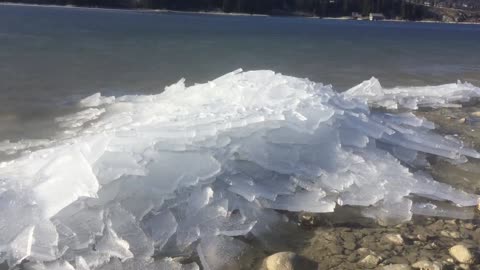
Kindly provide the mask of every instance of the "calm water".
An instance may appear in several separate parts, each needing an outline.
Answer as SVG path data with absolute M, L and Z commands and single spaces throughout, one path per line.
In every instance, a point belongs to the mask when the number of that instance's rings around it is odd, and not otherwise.
M 408 23 L 342 21 L 296 18 L 144 13 L 140 12 L 43 7 L 9 6 L 0 5 L 0 134 L 0 138 L 37 138 L 50 135 L 53 129 L 52 117 L 71 111 L 75 100 L 95 92 L 119 95 L 127 93 L 159 93 L 164 86 L 185 77 L 189 83 L 203 82 L 238 68 L 251 69 L 269 69 L 334 85 L 339 90 L 344 90 L 372 76 L 379 78 L 383 86 L 439 84 L 465 80 L 480 86 L 480 26 Z

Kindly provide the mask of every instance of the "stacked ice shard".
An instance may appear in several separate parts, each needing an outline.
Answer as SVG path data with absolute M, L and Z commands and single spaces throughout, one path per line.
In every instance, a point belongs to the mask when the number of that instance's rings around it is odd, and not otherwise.
M 460 82 L 438 86 L 406 87 L 398 87 L 390 89 L 384 89 L 376 78 L 372 78 L 352 88 L 345 92 L 345 96 L 366 98 L 371 104 L 391 109 L 403 108 L 412 109 L 416 109 L 419 107 L 458 107 L 460 102 L 466 102 L 473 98 L 479 99 L 480 89 L 472 84 Z
M 62 131 L 56 139 L 48 141 L 2 143 L 0 150 L 8 154 L 20 151 L 20 157 L 0 164 L 0 260 L 14 266 L 28 259 L 25 268 L 31 269 L 199 269 L 196 264 L 183 265 L 169 258 L 197 252 L 204 269 L 221 269 L 223 264 L 240 256 L 244 246 L 232 237 L 251 233 L 258 236 L 277 218 L 275 210 L 321 212 L 333 212 L 338 205 L 361 206 L 365 215 L 385 223 L 409 220 L 413 212 L 436 214 L 432 209 L 412 202 L 414 196 L 451 202 L 456 207 L 475 205 L 479 198 L 435 181 L 426 174 L 410 171 L 408 167 L 426 164 L 425 156 L 430 154 L 462 162 L 467 157 L 479 158 L 480 154 L 453 138 L 434 134 L 433 124 L 408 112 L 392 113 L 370 111 L 368 101 L 414 108 L 418 105 L 438 106 L 479 96 L 480 90 L 466 83 L 414 90 L 396 89 L 394 94 L 383 88 L 374 80 L 363 83 L 343 94 L 335 92 L 328 86 L 267 71 L 242 72 L 238 70 L 207 83 L 186 87 L 183 80 L 169 87 L 160 95 L 107 97 L 96 94 L 81 101 L 82 112 L 57 118 Z M 154 252 L 167 259 L 152 261 Z M 224 262 L 214 255 L 224 251 Z M 443 94 L 432 97 L 432 90 Z M 377 94 L 372 94 L 372 84 Z

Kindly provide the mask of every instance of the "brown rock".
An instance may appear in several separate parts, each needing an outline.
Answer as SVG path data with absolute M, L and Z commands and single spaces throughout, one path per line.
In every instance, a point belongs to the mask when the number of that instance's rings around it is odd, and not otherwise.
M 406 258 L 399 256 L 394 256 L 390 258 L 389 257 L 389 262 L 393 264 L 409 264 L 409 262 Z
M 346 242 L 344 243 L 344 247 L 346 250 L 350 250 L 351 251 L 355 249 L 356 248 L 356 244 L 353 242 Z

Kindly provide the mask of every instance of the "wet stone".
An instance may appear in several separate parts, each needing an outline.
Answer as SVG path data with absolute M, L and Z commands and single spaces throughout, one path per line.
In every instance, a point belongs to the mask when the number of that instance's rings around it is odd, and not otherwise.
M 390 263 L 395 264 L 407 264 L 408 266 L 409 262 L 409 261 L 403 257 L 399 256 L 394 256 L 388 259 L 389 264 Z
M 262 266 L 262 270 L 317 270 L 318 264 L 296 254 L 292 252 L 280 252 L 267 257 L 264 261 Z
M 382 268 L 380 269 L 385 270 L 411 270 L 412 268 L 407 264 L 392 264 L 385 266 Z
M 380 257 L 370 254 L 363 258 L 359 263 L 361 265 L 366 268 L 374 268 L 380 263 L 381 259 Z
M 395 245 L 403 245 L 404 243 L 404 241 L 401 235 L 399 234 L 385 234 L 383 238 L 384 240 L 389 242 Z
M 461 244 L 451 247 L 449 250 L 450 255 L 454 258 L 459 262 L 465 264 L 471 264 L 474 262 L 474 258 L 471 252 L 465 245 Z
M 353 242 L 346 242 L 344 245 L 345 249 L 350 251 L 355 250 L 356 246 L 357 245 Z
M 439 233 L 443 236 L 455 239 L 459 239 L 460 237 L 460 233 L 457 231 L 451 231 L 443 230 Z
M 327 249 L 329 250 L 331 254 L 342 254 L 343 252 L 343 248 L 340 246 L 334 243 L 331 243 L 327 245 Z
M 425 270 L 442 270 L 443 268 L 441 264 L 437 262 L 433 262 L 426 260 L 422 260 L 412 264 L 412 268 L 416 269 Z

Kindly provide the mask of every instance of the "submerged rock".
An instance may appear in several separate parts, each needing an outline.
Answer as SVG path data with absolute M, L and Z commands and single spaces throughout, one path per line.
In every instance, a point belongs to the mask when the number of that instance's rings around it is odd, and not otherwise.
M 412 268 L 407 264 L 392 264 L 390 265 L 384 266 L 384 267 L 380 269 L 384 270 L 411 270 Z
M 404 241 L 401 235 L 399 234 L 386 234 L 385 236 L 384 234 L 384 239 L 387 241 L 396 245 L 403 245 L 404 243 Z
M 381 258 L 375 255 L 371 254 L 369 255 L 368 255 L 361 260 L 360 260 L 359 264 L 364 267 L 367 268 L 374 268 L 381 262 Z
M 292 252 L 280 252 L 267 257 L 264 261 L 262 268 L 262 270 L 318 270 L 318 264 Z
M 412 263 L 412 268 L 422 270 L 441 270 L 443 269 L 442 264 L 441 264 L 437 262 L 433 262 L 425 260 L 421 260 L 423 261 L 419 261 L 413 264 Z

